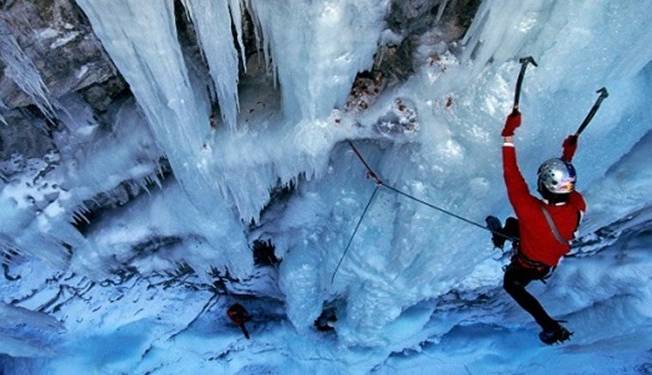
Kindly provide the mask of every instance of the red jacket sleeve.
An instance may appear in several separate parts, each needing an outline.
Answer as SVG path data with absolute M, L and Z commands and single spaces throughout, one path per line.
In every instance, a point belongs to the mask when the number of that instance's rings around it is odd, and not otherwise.
M 563 141 L 562 148 L 562 154 L 561 159 L 567 162 L 571 163 L 577 149 L 578 143 L 578 135 L 570 135 Z
M 502 150 L 503 156 L 503 163 L 504 177 L 509 199 L 517 216 L 520 216 L 523 211 L 532 201 L 528 186 L 519 169 L 517 162 L 515 148 L 512 146 L 503 146 Z

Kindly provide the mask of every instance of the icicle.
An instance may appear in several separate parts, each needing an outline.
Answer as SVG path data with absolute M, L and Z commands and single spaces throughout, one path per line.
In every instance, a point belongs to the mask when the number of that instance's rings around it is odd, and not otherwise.
M 0 98 L 0 123 L 5 124 L 3 125 L 8 126 L 8 124 L 2 114 L 2 112 L 8 109 L 7 107 L 2 100 L 2 98 Z
M 146 191 L 148 195 L 151 195 L 150 191 L 147 186 L 147 184 L 144 180 L 139 180 L 139 184 L 142 189 Z
M 0 58 L 6 66 L 5 70 L 5 74 L 15 82 L 17 86 L 31 98 L 34 103 L 48 119 L 56 119 L 55 106 L 56 102 L 50 97 L 50 93 L 39 72 L 31 60 L 24 52 L 11 32 L 9 25 L 0 17 Z
M 199 43 L 206 58 L 213 83 L 220 107 L 223 120 L 230 129 L 235 129 L 237 122 L 237 114 L 239 109 L 237 89 L 238 83 L 238 64 L 237 51 L 234 46 L 234 40 L 231 28 L 231 16 L 227 0 L 208 1 L 200 0 L 182 0 L 194 25 L 198 35 Z M 230 0 L 233 6 L 234 0 Z
M 242 20 L 242 16 L 244 11 L 244 5 L 241 0 L 229 0 L 229 7 L 232 19 L 237 35 L 238 44 L 240 48 L 241 58 L 243 65 L 244 72 L 246 73 L 247 69 L 246 58 L 246 53 L 244 44 L 243 39 Z
M 77 212 L 75 211 L 72 212 L 72 217 L 69 221 L 72 225 L 76 225 L 81 222 L 81 219 L 77 216 Z
M 161 182 L 157 174 L 155 173 L 151 178 L 154 182 L 159 188 L 161 190 L 163 190 L 163 187 Z
M 441 19 L 447 6 L 448 6 L 449 0 L 441 0 L 439 4 L 439 6 L 437 14 L 435 20 L 436 23 L 440 22 Z
M 152 1 L 126 0 L 104 1 L 76 0 L 88 17 L 96 34 L 131 88 L 150 125 L 153 134 L 167 156 L 176 178 L 191 198 L 193 204 L 200 209 L 212 206 L 205 201 L 214 195 L 208 193 L 213 190 L 211 182 L 215 179 L 210 169 L 199 170 L 189 167 L 198 156 L 205 141 L 206 131 L 209 126 L 209 116 L 206 103 L 202 102 L 203 96 L 195 93 L 176 33 L 173 0 Z M 142 24 L 148 24 L 147 31 L 143 32 Z M 233 50 L 233 37 L 229 36 Z M 227 19 L 230 25 L 230 15 Z
M 77 216 L 79 217 L 88 224 L 90 224 L 90 220 L 88 220 L 88 218 L 80 211 L 81 212 L 77 212 Z
M 161 179 L 164 179 L 165 177 L 162 167 L 163 166 L 159 163 L 161 162 L 157 162 L 157 170 L 159 174 Z
M 264 50 L 262 36 L 260 31 L 261 27 L 259 20 L 256 14 L 253 10 L 254 9 L 250 1 L 252 0 L 245 0 L 244 7 L 247 8 L 252 19 L 254 35 L 256 42 L 256 51 L 263 50 L 263 56 L 266 56 L 266 51 Z M 257 56 L 258 62 L 260 65 L 263 61 L 261 59 L 260 54 L 256 54 Z M 267 63 L 265 60 L 265 66 L 267 67 Z

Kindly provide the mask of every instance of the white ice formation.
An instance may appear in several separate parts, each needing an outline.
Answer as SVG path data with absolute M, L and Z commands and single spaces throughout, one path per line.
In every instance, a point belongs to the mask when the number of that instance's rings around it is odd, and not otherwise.
M 506 0 L 482 0 L 462 38 L 446 39 L 463 28 L 451 16 L 459 1 L 431 1 L 437 22 L 418 33 L 390 30 L 386 21 L 396 2 L 385 0 L 182 0 L 180 13 L 172 0 L 76 0 L 120 73 L 135 97 L 112 105 L 110 132 L 91 120 L 71 119 L 52 166 L 18 158 L 2 169 L 14 171 L 0 193 L 3 246 L 52 262 L 48 269 L 67 268 L 77 294 L 92 295 L 91 308 L 98 308 L 84 323 L 62 316 L 74 347 L 91 341 L 81 332 L 98 321 L 98 343 L 131 342 L 133 346 L 93 365 L 105 372 L 189 371 L 324 373 L 411 373 L 423 365 L 451 373 L 487 372 L 495 355 L 498 371 L 537 371 L 537 363 L 561 356 L 556 370 L 569 371 L 575 360 L 600 358 L 612 344 L 621 355 L 613 366 L 597 360 L 602 369 L 645 367 L 652 320 L 649 251 L 652 126 L 652 31 L 647 18 L 652 1 L 565 2 Z M 521 105 L 524 121 L 516 136 L 519 164 L 531 183 L 541 160 L 559 155 L 562 138 L 576 129 L 604 85 L 611 94 L 582 138 L 575 165 L 590 208 L 573 257 L 563 262 L 550 285 L 537 288 L 547 306 L 574 325 L 579 346 L 560 352 L 537 347 L 533 325 L 499 290 L 502 264 L 494 260 L 487 233 L 381 188 L 331 286 L 331 277 L 374 186 L 345 140 L 353 140 L 383 181 L 480 223 L 487 214 L 510 215 L 502 180 L 499 131 L 511 104 L 519 57 L 533 55 L 540 66 L 527 71 Z M 146 288 L 181 265 L 193 268 L 195 285 L 210 285 L 216 273 L 227 278 L 228 302 L 241 293 L 260 298 L 249 302 L 256 313 L 270 319 L 255 324 L 253 342 L 243 342 L 221 319 L 219 324 L 199 312 L 222 313 L 223 299 L 202 310 L 209 289 L 192 293 L 178 284 L 178 294 Z M 346 105 L 358 73 L 375 70 L 382 47 L 410 40 L 413 71 L 407 80 L 383 82 L 365 109 Z M 89 202 L 125 195 L 124 203 L 89 221 L 89 229 L 81 233 L 71 223 L 82 222 Z M 251 248 L 256 240 L 272 240 L 279 268 L 255 266 Z M 84 368 L 81 362 L 64 363 L 62 358 L 84 359 L 67 346 L 57 358 L 37 368 L 45 372 Z M 87 281 L 99 283 L 127 269 L 139 274 L 118 287 L 83 292 Z M 315 334 L 312 324 L 325 308 L 337 311 L 334 335 Z M 200 58 L 183 42 L 177 30 L 178 17 L 187 17 L 196 35 Z M 141 310 L 100 305 L 98 300 L 127 294 Z M 83 103 L 70 99 L 61 103 L 73 117 L 86 117 Z M 245 24 L 250 21 L 255 30 L 257 51 L 247 50 Z M 43 285 L 39 280 L 0 289 L 0 295 Z M 513 359 L 517 339 L 523 340 L 523 361 Z M 175 322 L 174 305 L 190 307 Z M 72 301 L 70 311 L 81 313 L 88 306 Z M 161 300 L 150 307 L 141 300 L 156 295 Z M 17 361 L 11 369 L 38 367 Z M 214 346 L 212 355 L 193 348 Z M 620 327 L 605 317 L 627 321 Z M 40 310 L 61 315 L 49 305 Z M 33 309 L 44 304 L 25 302 Z

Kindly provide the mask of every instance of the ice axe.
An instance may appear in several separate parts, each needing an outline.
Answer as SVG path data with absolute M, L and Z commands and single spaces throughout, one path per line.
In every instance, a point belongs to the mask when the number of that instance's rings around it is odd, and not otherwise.
M 521 90 L 522 84 L 527 67 L 530 63 L 536 67 L 538 67 L 538 65 L 532 56 L 528 56 L 519 59 L 519 63 L 521 64 L 521 68 L 518 76 L 515 93 L 513 109 L 518 111 Z
M 607 88 L 603 87 L 596 91 L 599 95 L 596 101 L 591 109 L 579 127 L 575 134 L 577 137 L 581 134 L 589 124 L 601 105 L 603 100 L 607 98 L 609 94 L 608 93 Z

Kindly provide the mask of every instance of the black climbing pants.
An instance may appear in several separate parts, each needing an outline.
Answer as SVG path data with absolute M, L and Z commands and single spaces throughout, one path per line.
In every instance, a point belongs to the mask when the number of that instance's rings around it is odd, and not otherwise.
M 550 317 L 536 298 L 529 293 L 525 288 L 531 281 L 541 279 L 549 272 L 549 268 L 527 268 L 520 264 L 517 259 L 512 259 L 511 263 L 507 268 L 505 272 L 503 286 L 506 291 L 523 309 L 527 311 L 544 330 L 553 330 L 558 324 L 555 320 Z

